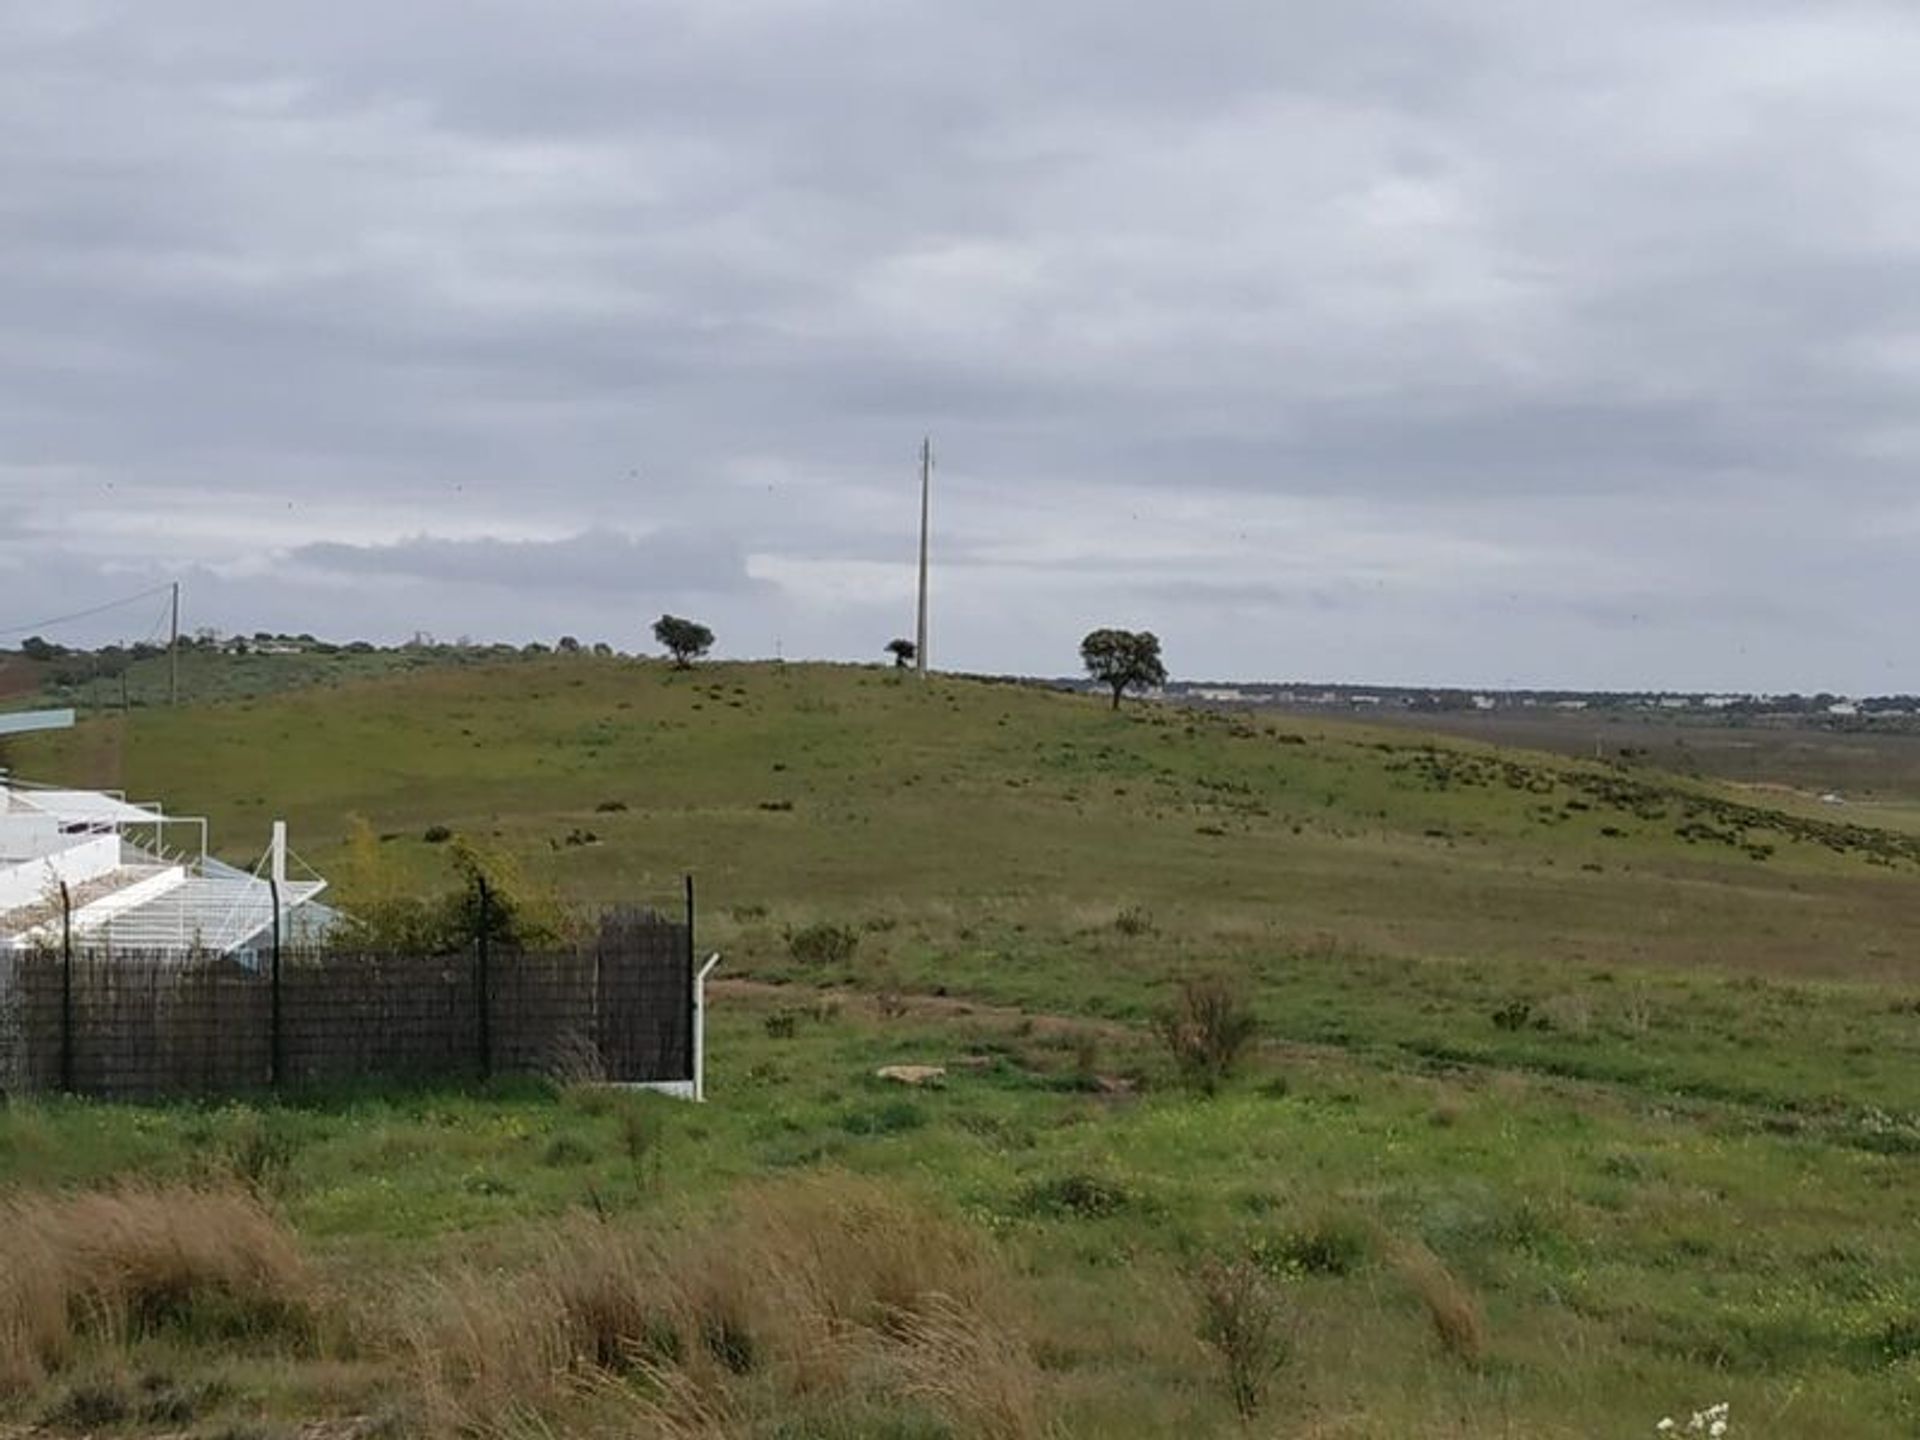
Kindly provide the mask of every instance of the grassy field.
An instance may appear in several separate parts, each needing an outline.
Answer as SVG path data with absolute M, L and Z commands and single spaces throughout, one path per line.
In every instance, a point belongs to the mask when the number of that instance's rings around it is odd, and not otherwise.
M 310 650 L 292 653 L 231 654 L 187 646 L 178 658 L 177 679 L 180 701 L 189 704 L 221 703 L 274 695 L 298 689 L 333 687 L 410 673 L 431 667 L 502 663 L 498 657 L 454 649 Z M 94 717 L 169 704 L 175 681 L 175 666 L 164 654 L 131 662 L 124 677 L 104 675 L 62 679 L 62 674 L 85 669 L 85 657 L 37 663 L 17 654 L 0 654 L 0 708 L 69 707 Z
M 1535 749 L 1581 758 L 1602 757 L 1640 766 L 1812 797 L 1839 791 L 1850 804 L 1867 801 L 1920 803 L 1920 747 L 1911 720 L 1813 717 L 1754 719 L 1736 723 L 1701 716 L 1600 709 L 1576 712 L 1541 709 L 1425 713 L 1383 711 L 1381 722 L 1485 743 Z
M 832 667 L 665 667 L 583 659 L 439 670 L 114 718 L 13 745 L 3 762 L 32 777 L 117 786 L 207 815 L 230 857 L 256 852 L 282 815 L 305 859 L 345 880 L 355 817 L 382 835 L 381 866 L 423 887 L 446 883 L 434 825 L 498 846 L 581 904 L 670 899 L 683 869 L 700 880 L 702 944 L 727 955 L 713 1014 L 711 1104 L 698 1109 L 552 1084 L 141 1109 L 17 1101 L 0 1116 L 0 1179 L 38 1251 L 67 1253 L 64 1340 L 23 1350 L 0 1264 L 0 1355 L 17 1357 L 0 1425 L 185 1433 L 485 1434 L 1574 1436 L 1649 1433 L 1660 1417 L 1731 1402 L 1731 1435 L 1899 1436 L 1920 1426 L 1920 984 L 1907 941 L 1920 854 L 1914 838 L 1701 779 L 1349 725 L 1128 709 L 1026 689 Z M 1183 1088 L 1153 1028 L 1185 976 L 1228 974 L 1260 1017 L 1262 1043 L 1214 1098 Z M 216 1253 L 143 1289 L 151 1252 L 200 1254 L 171 1224 L 196 1204 L 234 1207 L 205 1227 L 252 1238 L 243 1266 Z M 1217 1343 L 1224 1312 L 1278 1361 L 1253 1419 L 1238 1417 Z M 130 1210 L 112 1226 L 131 1257 L 64 1239 L 104 1190 Z M 845 955 L 802 960 L 790 939 L 810 924 L 845 932 Z M 902 1061 L 946 1066 L 941 1086 L 908 1090 L 873 1075 Z

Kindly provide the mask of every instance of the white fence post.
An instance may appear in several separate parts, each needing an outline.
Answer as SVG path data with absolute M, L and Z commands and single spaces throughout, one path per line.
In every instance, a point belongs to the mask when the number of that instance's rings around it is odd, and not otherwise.
M 696 976 L 694 990 L 693 1065 L 693 1098 L 696 1103 L 704 1101 L 705 1028 L 706 1020 L 705 985 L 708 977 L 720 962 L 721 956 L 716 952 L 711 955 Z

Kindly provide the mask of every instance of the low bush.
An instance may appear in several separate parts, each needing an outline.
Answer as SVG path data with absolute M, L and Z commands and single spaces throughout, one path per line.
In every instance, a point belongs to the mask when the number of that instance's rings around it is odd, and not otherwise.
M 1022 1188 L 1015 1197 L 1014 1207 L 1017 1213 L 1036 1218 L 1071 1219 L 1103 1219 L 1119 1214 L 1132 1204 L 1132 1197 L 1121 1184 L 1084 1172 L 1035 1181 Z
M 1228 1392 L 1238 1414 L 1249 1421 L 1263 1408 L 1271 1382 L 1289 1358 L 1291 1347 L 1289 1318 L 1278 1289 L 1257 1266 L 1246 1261 L 1212 1262 L 1199 1266 L 1190 1281 L 1197 1312 L 1196 1334 L 1219 1360 Z
M 835 966 L 850 963 L 858 948 L 860 935 L 853 928 L 826 922 L 818 922 L 796 930 L 790 929 L 785 933 L 790 954 L 799 963 L 817 966 Z
M 1184 1084 L 1211 1096 L 1235 1072 L 1257 1035 L 1258 1027 L 1244 984 L 1220 975 L 1190 978 L 1182 982 L 1174 1005 L 1157 1017 L 1156 1028 Z
M 541 1163 L 549 1167 L 560 1168 L 573 1167 L 592 1163 L 596 1158 L 596 1153 L 592 1145 L 579 1136 L 569 1133 L 561 1133 L 552 1138 L 542 1153 Z
M 799 1012 L 790 1008 L 782 1007 L 766 1015 L 763 1021 L 763 1027 L 768 1038 L 782 1040 L 793 1038 L 797 1031 L 799 1017 Z
M 1259 1249 L 1259 1260 L 1270 1269 L 1314 1276 L 1345 1276 L 1362 1268 L 1373 1255 L 1376 1241 L 1372 1226 L 1359 1216 L 1338 1212 L 1322 1215 L 1282 1233 Z
M 859 1136 L 875 1136 L 902 1133 L 923 1127 L 926 1123 L 925 1113 L 910 1100 L 896 1099 L 878 1105 L 850 1110 L 840 1118 L 840 1127 L 849 1134 Z

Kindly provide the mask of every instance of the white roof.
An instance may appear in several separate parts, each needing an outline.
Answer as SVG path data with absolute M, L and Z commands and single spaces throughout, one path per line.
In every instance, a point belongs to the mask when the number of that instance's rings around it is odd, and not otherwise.
M 251 947 L 274 923 L 274 886 L 261 875 L 222 864 L 205 854 L 203 820 L 169 816 L 157 806 L 132 804 L 117 794 L 0 782 L 0 906 L 0 950 L 41 943 L 58 934 L 59 907 L 46 893 L 56 881 L 72 895 L 72 926 L 76 940 L 91 947 L 190 953 L 227 953 Z M 277 866 L 291 858 L 306 872 L 300 879 L 284 878 L 278 886 L 283 926 L 290 941 L 324 931 L 331 912 L 312 903 L 326 888 L 325 881 L 283 850 Z M 166 845 L 135 846 L 123 831 L 180 824 L 201 827 L 196 853 L 174 856 Z
M 110 825 L 150 824 L 165 818 L 157 808 L 138 806 L 108 793 L 80 790 L 14 788 L 11 793 L 12 804 L 20 808 L 51 816 L 64 822 Z
M 132 950 L 198 950 L 225 954 L 271 928 L 274 919 L 270 886 L 244 873 L 240 878 L 192 876 L 142 904 L 120 912 L 96 927 L 89 927 L 81 938 L 87 945 Z M 316 898 L 326 886 L 314 881 L 288 882 L 281 887 L 283 914 Z

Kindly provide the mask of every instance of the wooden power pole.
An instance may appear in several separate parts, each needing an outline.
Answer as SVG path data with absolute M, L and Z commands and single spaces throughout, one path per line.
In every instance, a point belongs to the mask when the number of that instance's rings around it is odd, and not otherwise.
M 176 580 L 171 587 L 171 633 L 169 649 L 169 706 L 177 706 L 179 689 L 179 637 L 180 585 Z
M 918 611 L 915 658 L 918 673 L 923 680 L 928 672 L 928 580 L 929 558 L 930 485 L 932 457 L 930 436 L 923 439 L 922 460 L 922 502 L 919 559 Z

